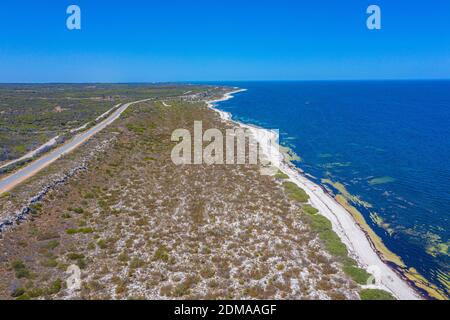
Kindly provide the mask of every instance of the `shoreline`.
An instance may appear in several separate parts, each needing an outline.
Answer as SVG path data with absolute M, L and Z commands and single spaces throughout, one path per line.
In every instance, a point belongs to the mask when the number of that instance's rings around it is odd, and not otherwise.
M 418 300 L 423 299 L 420 295 L 405 278 L 406 276 L 388 265 L 384 256 L 375 246 L 367 231 L 363 229 L 353 215 L 340 203 L 327 192 L 323 187 L 308 179 L 301 169 L 292 164 L 281 151 L 272 150 L 269 155 L 278 159 L 269 159 L 274 163 L 279 163 L 279 169 L 288 176 L 290 181 L 294 183 L 305 191 L 310 197 L 309 203 L 314 207 L 319 210 L 319 213 L 331 221 L 334 230 L 348 249 L 349 255 L 355 259 L 361 267 L 374 275 L 376 284 L 368 286 L 363 286 L 363 288 L 373 288 L 385 290 L 391 293 L 399 300 Z M 255 136 L 256 140 L 260 141 L 261 137 L 258 138 L 257 131 L 263 129 L 268 134 L 274 134 L 274 132 L 268 129 L 262 128 L 232 120 L 232 115 L 229 113 L 216 108 L 216 104 L 233 98 L 235 94 L 246 91 L 246 89 L 237 89 L 224 94 L 223 97 L 215 100 L 207 101 L 208 108 L 213 110 L 219 114 L 222 120 L 232 122 L 244 128 L 250 129 Z

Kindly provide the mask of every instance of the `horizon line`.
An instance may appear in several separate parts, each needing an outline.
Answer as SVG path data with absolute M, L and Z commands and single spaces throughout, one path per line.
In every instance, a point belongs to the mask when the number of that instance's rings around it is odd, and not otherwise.
M 0 81 L 0 85 L 30 85 L 34 84 L 38 85 L 67 84 L 192 84 L 206 83 L 205 84 L 216 82 L 221 83 L 228 82 L 376 82 L 389 81 L 393 82 L 408 81 L 450 81 L 450 78 L 413 78 L 409 79 L 403 78 L 388 78 L 386 79 L 277 79 L 247 80 L 189 80 L 167 81 L 138 81 L 120 82 L 86 81 L 63 82 L 58 81 L 26 82 L 6 82 Z

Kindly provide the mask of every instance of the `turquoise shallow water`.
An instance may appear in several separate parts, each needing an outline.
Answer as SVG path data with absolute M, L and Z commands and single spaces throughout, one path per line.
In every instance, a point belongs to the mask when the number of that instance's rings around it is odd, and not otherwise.
M 349 192 L 373 206 L 369 208 L 353 203 L 362 213 L 370 225 L 392 251 L 401 257 L 407 266 L 416 268 L 422 275 L 448 295 L 450 264 L 448 249 L 450 234 L 449 216 L 450 212 L 450 81 L 364 81 L 358 82 L 345 81 L 341 82 L 239 82 L 219 83 L 248 89 L 248 91 L 237 94 L 235 98 L 218 104 L 218 108 L 232 113 L 234 119 L 272 129 L 280 129 L 280 144 L 291 147 L 302 159 L 297 165 L 321 184 L 323 178 L 343 183 Z M 328 186 L 333 192 L 338 191 Z

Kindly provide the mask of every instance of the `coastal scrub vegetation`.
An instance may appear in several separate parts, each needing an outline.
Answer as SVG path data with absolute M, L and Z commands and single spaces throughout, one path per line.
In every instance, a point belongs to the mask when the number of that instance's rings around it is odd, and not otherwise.
M 50 179 L 85 161 L 87 168 L 50 192 L 40 203 L 38 216 L 14 226 L 14 232 L 3 233 L 0 242 L 3 252 L 9 253 L 0 263 L 0 298 L 9 299 L 127 299 L 131 298 L 164 299 L 358 299 L 359 286 L 345 273 L 343 266 L 346 250 L 339 244 L 328 223 L 319 217 L 316 210 L 307 204 L 308 195 L 294 184 L 261 174 L 258 165 L 227 166 L 223 165 L 176 166 L 169 159 L 174 144 L 170 139 L 173 129 L 191 128 L 194 120 L 201 120 L 205 128 L 230 129 L 234 124 L 224 122 L 198 98 L 173 97 L 165 104 L 151 101 L 133 106 L 119 119 L 72 154 L 65 156 L 30 180 L 26 187 L 20 186 L 13 191 L 15 197 L 0 199 L 0 207 L 11 213 L 20 205 L 19 199 L 28 199 Z M 82 287 L 80 291 L 70 291 L 65 289 L 66 269 L 73 264 L 79 265 L 82 273 Z M 207 99 L 222 92 L 217 89 L 199 97 Z
M 307 205 L 302 208 L 309 214 L 310 222 L 312 229 L 318 233 L 320 238 L 323 242 L 327 251 L 338 259 L 343 265 L 343 271 L 355 281 L 360 284 L 366 284 L 371 275 L 363 269 L 358 267 L 356 261 L 349 257 L 347 248 L 336 233 L 332 229 L 332 224 L 327 218 L 319 214 L 316 208 Z
M 390 293 L 383 290 L 377 289 L 361 289 L 360 294 L 361 300 L 395 300 L 395 299 Z
M 26 85 L 4 84 L 0 86 L 0 165 L 10 160 L 17 159 L 57 136 L 61 137 L 60 142 L 73 130 L 81 128 L 86 129 L 93 125 L 97 118 L 118 104 L 148 98 L 169 98 L 183 94 L 189 91 L 190 95 L 205 91 L 205 87 L 197 86 L 155 85 L 111 84 L 54 84 L 38 85 L 32 84 Z M 25 161 L 16 165 L 24 165 Z
M 284 188 L 288 195 L 292 200 L 298 201 L 302 203 L 306 203 L 309 199 L 309 197 L 304 190 L 297 186 L 295 183 L 289 181 L 283 183 Z
M 332 229 L 332 223 L 325 217 L 319 214 L 317 209 L 306 203 L 309 199 L 309 197 L 305 191 L 292 182 L 283 182 L 283 187 L 288 194 L 291 200 L 297 201 L 303 203 L 302 208 L 303 212 L 308 213 L 308 221 L 313 231 L 318 233 L 319 237 L 327 251 L 332 255 L 341 263 L 343 271 L 357 283 L 362 285 L 366 284 L 371 276 L 367 271 L 359 267 L 358 266 L 355 260 L 349 257 L 347 248 L 336 233 Z M 360 298 L 375 297 L 391 297 L 393 298 L 391 294 L 382 290 L 369 291 L 360 290 Z
M 280 170 L 278 170 L 278 171 L 274 176 L 275 178 L 283 180 L 286 179 L 290 178 L 289 177 L 289 176 L 285 174 L 285 173 Z

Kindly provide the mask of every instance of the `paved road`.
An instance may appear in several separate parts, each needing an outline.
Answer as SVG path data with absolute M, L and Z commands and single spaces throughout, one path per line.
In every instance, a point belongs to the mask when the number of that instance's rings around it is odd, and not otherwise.
M 86 131 L 77 135 L 65 144 L 46 154 L 40 158 L 26 166 L 0 180 L 0 195 L 11 190 L 16 186 L 34 175 L 55 161 L 62 156 L 72 151 L 78 147 L 113 122 L 120 117 L 121 114 L 130 106 L 134 104 L 150 100 L 150 99 L 143 100 L 127 103 L 115 110 L 110 116 L 100 123 Z

